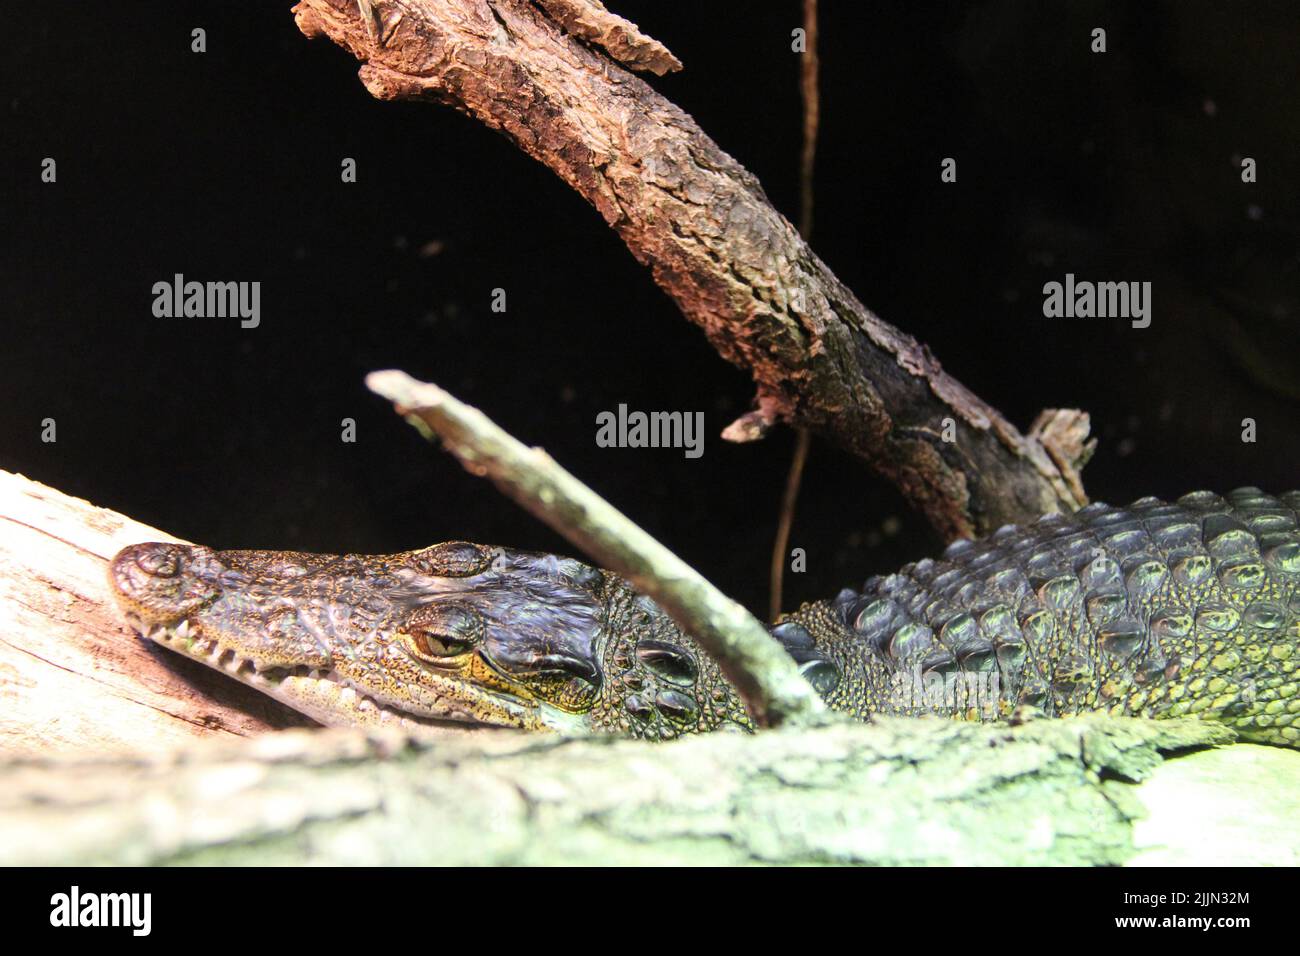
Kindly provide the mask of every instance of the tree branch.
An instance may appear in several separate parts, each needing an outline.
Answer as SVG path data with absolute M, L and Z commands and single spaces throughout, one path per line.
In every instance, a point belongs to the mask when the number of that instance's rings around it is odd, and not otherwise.
M 1197 753 L 1162 764 L 1160 753 L 1222 741 L 1224 731 L 1207 722 L 1150 721 L 1096 716 L 1006 728 L 921 719 L 746 735 L 712 734 L 663 744 L 627 740 L 540 738 L 509 732 L 428 745 L 346 731 L 288 732 L 235 743 L 202 742 L 168 758 L 107 760 L 95 755 L 0 760 L 0 864 L 440 864 L 665 864 L 809 863 L 1006 865 L 1156 863 L 1295 863 L 1300 840 L 1291 818 L 1300 765 L 1292 753 L 1247 746 Z M 1242 799 L 1248 793 L 1242 821 L 1220 811 Z
M 385 28 L 378 33 L 352 0 L 301 0 L 294 9 L 298 27 L 309 37 L 327 36 L 361 60 L 360 80 L 379 99 L 424 99 L 448 103 L 500 131 L 588 200 L 724 358 L 749 371 L 757 384 L 759 413 L 726 434 L 755 436 L 777 418 L 808 428 L 859 456 L 892 482 L 948 537 L 969 536 L 1056 510 L 1073 510 L 1083 502 L 1076 461 L 1048 451 L 1037 437 L 1026 436 L 944 371 L 928 349 L 870 312 L 809 249 L 789 222 L 772 208 L 757 180 L 704 134 L 691 118 L 642 81 L 565 33 L 537 7 L 523 0 L 367 0 Z
M 682 63 L 659 42 L 642 34 L 635 24 L 608 12 L 599 0 L 536 0 L 550 16 L 568 33 L 602 47 L 612 57 L 627 67 L 662 75 L 682 69 Z

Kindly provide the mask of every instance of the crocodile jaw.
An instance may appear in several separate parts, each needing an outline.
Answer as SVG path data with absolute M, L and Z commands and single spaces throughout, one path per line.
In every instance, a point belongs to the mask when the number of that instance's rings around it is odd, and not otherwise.
M 418 714 L 384 702 L 333 667 L 281 666 L 265 663 L 224 645 L 219 639 L 205 636 L 203 627 L 187 619 L 175 624 L 148 624 L 129 612 L 127 622 L 142 636 L 163 647 L 226 674 L 326 726 L 370 728 L 395 728 L 419 737 L 441 737 L 458 730 L 515 728 L 577 735 L 587 729 L 581 718 L 543 703 L 527 708 L 504 696 L 480 693 L 471 708 L 461 696 L 431 697 Z

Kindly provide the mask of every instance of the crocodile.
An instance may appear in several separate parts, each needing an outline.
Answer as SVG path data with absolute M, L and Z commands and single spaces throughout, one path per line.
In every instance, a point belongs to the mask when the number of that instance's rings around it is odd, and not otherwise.
M 1274 496 L 1246 487 L 1225 496 L 1199 491 L 1170 502 L 1147 497 L 1120 508 L 1098 503 L 950 545 L 940 558 L 920 561 L 782 617 L 769 628 L 830 708 L 865 721 L 882 714 L 999 721 L 1096 711 L 1161 718 L 1192 715 L 1221 722 L 1249 741 L 1300 748 L 1300 491 Z M 709 656 L 656 605 L 620 577 L 574 559 L 458 541 L 382 557 L 239 550 L 154 542 L 125 547 L 110 563 L 110 586 L 130 625 L 161 645 L 216 667 L 326 725 L 398 725 L 417 733 L 474 725 L 665 739 L 699 731 L 753 729 L 742 699 Z

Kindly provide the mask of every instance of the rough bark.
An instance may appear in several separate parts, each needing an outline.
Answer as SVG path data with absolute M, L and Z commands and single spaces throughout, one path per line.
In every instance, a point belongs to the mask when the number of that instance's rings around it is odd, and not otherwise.
M 279 728 L 308 726 L 310 722 L 264 696 L 194 662 L 185 661 L 136 637 L 122 622 L 109 595 L 106 580 L 107 561 L 121 546 L 151 540 L 179 540 L 171 535 L 11 473 L 0 471 L 0 752 L 11 755 L 62 752 L 154 752 L 168 750 L 197 737 L 249 735 Z
M 1160 753 L 1218 739 L 1210 724 L 1094 717 L 996 728 L 932 721 L 901 721 L 744 735 L 714 734 L 663 745 L 612 739 L 560 740 L 501 733 L 488 739 L 421 745 L 344 731 L 290 732 L 235 744 L 204 742 L 171 757 L 153 759 L 37 758 L 0 763 L 0 863 L 375 864 L 646 864 L 650 863 L 1113 864 L 1129 861 L 1287 862 L 1296 860 L 1296 834 L 1287 828 L 1289 797 L 1280 785 L 1250 804 L 1258 836 L 1238 845 L 1216 838 L 1214 800 L 1243 781 L 1212 778 L 1219 752 L 1191 754 L 1169 764 L 1198 763 L 1212 777 L 1169 796 Z M 1136 781 L 1150 777 L 1151 792 L 1178 801 L 1180 825 L 1143 835 L 1139 819 L 1153 808 Z M 1258 757 L 1256 773 L 1277 776 L 1290 788 L 1300 781 L 1300 762 L 1277 750 L 1232 747 Z
M 609 12 L 598 0 L 536 0 L 551 18 L 570 34 L 602 47 L 611 56 L 627 67 L 662 75 L 682 69 L 682 63 L 659 42 L 642 34 L 635 24 Z
M 724 358 L 750 371 L 758 387 L 757 410 L 727 432 L 732 437 L 757 437 L 777 418 L 806 427 L 855 453 L 894 483 L 948 537 L 968 536 L 1083 503 L 1075 459 L 1048 451 L 1039 436 L 1026 436 L 943 370 L 928 348 L 871 313 L 808 248 L 792 225 L 772 207 L 756 179 L 705 135 L 691 118 L 639 79 L 570 36 L 528 0 L 367 0 L 368 18 L 353 0 L 301 0 L 294 9 L 298 27 L 309 37 L 327 36 L 361 60 L 360 80 L 379 99 L 424 99 L 448 103 L 501 132 L 587 198 Z M 957 440 L 942 440 L 948 420 Z

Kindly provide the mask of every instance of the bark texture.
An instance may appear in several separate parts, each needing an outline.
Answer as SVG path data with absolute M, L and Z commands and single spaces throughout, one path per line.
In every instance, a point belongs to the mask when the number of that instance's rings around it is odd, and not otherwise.
M 897 485 L 946 537 L 970 536 L 1084 503 L 1075 458 L 1047 451 L 1042 435 L 1026 436 L 943 370 L 928 348 L 870 312 L 809 249 L 792 225 L 772 207 L 756 179 L 708 138 L 692 119 L 641 80 L 567 34 L 537 6 L 524 0 L 367 0 L 365 16 L 355 0 L 301 0 L 294 9 L 298 27 L 309 37 L 326 36 L 361 60 L 360 79 L 379 99 L 425 99 L 449 104 L 501 132 L 586 198 L 724 358 L 751 372 L 757 386 L 757 410 L 727 433 L 732 437 L 756 437 L 778 418 L 810 429 L 861 457 Z
M 659 42 L 642 34 L 635 24 L 609 12 L 599 0 L 536 0 L 551 18 L 555 20 L 566 32 L 603 48 L 611 56 L 627 67 L 661 75 L 682 69 L 682 63 Z
M 0 762 L 0 863 L 11 864 L 86 863 L 159 864 L 713 864 L 768 863 L 939 864 L 1112 864 L 1190 852 L 1205 844 L 1204 828 L 1176 826 L 1153 838 L 1135 835 L 1134 825 L 1145 813 L 1140 781 L 1160 770 L 1162 750 L 1201 745 L 1223 736 L 1208 724 L 1095 717 L 997 728 L 932 721 L 899 721 L 747 735 L 713 734 L 662 745 L 611 739 L 560 740 L 504 733 L 426 746 L 345 731 L 287 732 L 235 744 L 208 742 L 158 759 L 33 758 Z M 1184 814 L 1210 820 L 1214 794 L 1182 790 Z M 1222 848 L 1221 861 L 1251 861 L 1269 849 L 1256 841 Z M 1253 809 L 1266 833 L 1281 833 L 1279 806 L 1256 800 Z M 1295 784 L 1300 761 L 1265 766 Z M 1216 753 L 1199 753 L 1175 761 L 1216 760 Z M 1219 779 L 1219 791 L 1241 785 Z
M 144 541 L 175 541 L 174 536 L 11 473 L 0 471 L 0 753 L 37 755 L 53 752 L 156 752 L 170 750 L 197 737 L 250 735 L 280 728 L 309 726 L 311 722 L 264 696 L 194 662 L 184 660 L 138 638 L 122 622 L 107 588 L 107 561 L 123 546 Z

